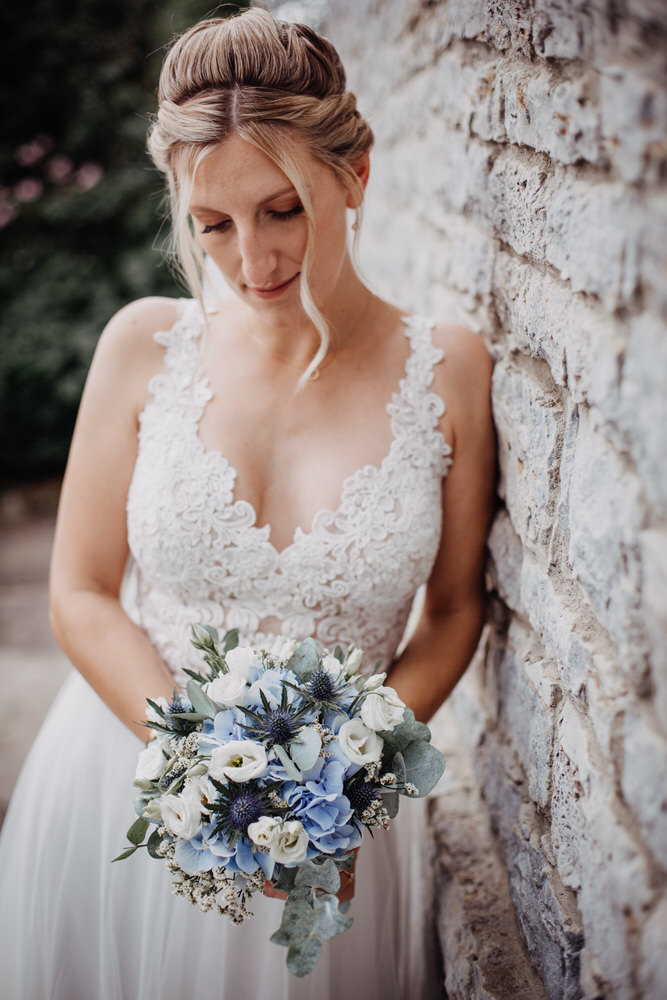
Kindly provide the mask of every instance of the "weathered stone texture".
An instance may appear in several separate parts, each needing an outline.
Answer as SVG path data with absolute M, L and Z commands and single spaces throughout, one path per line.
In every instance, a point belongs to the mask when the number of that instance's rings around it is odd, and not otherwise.
M 551 1000 L 659 1000 L 667 987 L 667 451 L 667 9 L 661 0 L 357 0 L 329 0 L 326 29 L 341 50 L 350 80 L 377 138 L 362 245 L 362 263 L 373 285 L 406 307 L 466 322 L 486 339 L 496 360 L 493 395 L 500 454 L 499 510 L 490 537 L 488 571 L 491 618 L 475 662 L 452 698 L 509 875 L 509 890 L 523 939 Z M 474 903 L 482 883 L 464 874 L 486 850 L 476 838 L 459 840 L 460 802 L 451 788 L 451 816 L 445 794 L 433 809 L 434 833 L 440 849 L 441 937 L 450 998 L 497 996 L 471 957 L 495 941 L 511 951 L 516 943 Z M 468 795 L 475 795 L 473 778 L 462 781 Z M 510 975 L 499 959 L 497 975 Z

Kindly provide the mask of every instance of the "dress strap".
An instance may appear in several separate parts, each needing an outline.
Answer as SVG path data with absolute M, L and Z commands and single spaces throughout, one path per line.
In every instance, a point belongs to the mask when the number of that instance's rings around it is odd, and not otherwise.
M 165 367 L 169 370 L 194 372 L 199 353 L 199 341 L 205 326 L 205 317 L 200 304 L 197 299 L 186 299 L 182 298 L 177 300 L 178 304 L 178 316 L 176 321 L 170 329 L 162 331 L 157 331 L 154 335 L 155 341 L 165 348 Z
M 444 351 L 433 344 L 432 332 L 435 325 L 434 318 L 427 316 L 418 315 L 402 317 L 411 348 L 406 365 L 406 373 L 400 384 L 400 390 L 389 407 L 394 435 L 401 443 L 406 456 L 413 465 L 424 466 L 435 463 L 441 467 L 443 476 L 451 463 L 451 449 L 440 429 L 440 419 L 445 411 L 445 401 L 432 389 L 435 365 L 444 359 Z

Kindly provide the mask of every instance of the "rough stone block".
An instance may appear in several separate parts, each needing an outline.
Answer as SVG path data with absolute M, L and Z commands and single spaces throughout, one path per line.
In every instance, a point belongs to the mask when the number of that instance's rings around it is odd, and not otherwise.
M 568 487 L 569 559 L 574 574 L 588 598 L 596 616 L 618 645 L 623 669 L 640 682 L 646 667 L 646 644 L 641 606 L 641 568 L 639 544 L 639 532 L 642 524 L 641 485 L 630 469 L 600 435 L 587 416 L 580 424 Z
M 552 168 L 547 159 L 541 155 L 512 149 L 500 151 L 493 163 L 488 182 L 489 195 L 481 209 L 482 214 L 492 228 L 493 235 L 510 245 L 516 253 L 542 261 L 545 257 L 547 209 L 552 195 L 550 180 Z
M 667 531 L 655 529 L 641 532 L 640 537 L 642 576 L 642 603 L 650 651 L 651 676 L 655 695 L 654 706 L 658 720 L 663 732 L 667 732 Z
M 515 620 L 510 626 L 504 655 L 497 666 L 498 673 L 499 709 L 498 723 L 510 747 L 519 759 L 527 776 L 528 793 L 533 801 L 545 810 L 548 806 L 551 793 L 551 774 L 555 710 L 561 696 L 553 665 L 538 655 L 532 634 Z
M 520 588 L 523 553 L 520 539 L 513 528 L 507 511 L 502 508 L 495 517 L 488 540 L 488 548 L 491 557 L 487 566 L 490 584 L 510 608 L 520 614 L 525 614 Z
M 658 510 L 667 508 L 667 467 L 664 429 L 667 425 L 667 341 L 665 324 L 650 314 L 644 314 L 630 321 L 630 336 L 625 355 L 621 387 L 618 420 L 625 434 L 631 454 Z
M 550 195 L 546 211 L 545 257 L 571 285 L 573 291 L 597 295 L 610 311 L 624 303 L 630 303 L 639 285 L 639 257 L 644 214 L 641 199 L 620 182 L 610 183 L 574 178 L 563 168 L 558 168 L 550 185 Z
M 624 718 L 622 773 L 622 787 L 625 798 L 640 824 L 642 835 L 663 868 L 667 871 L 667 740 L 664 734 L 658 731 L 651 717 L 652 713 L 646 706 L 637 705 L 634 711 L 626 711 Z
M 667 938 L 667 899 L 662 899 L 649 918 L 643 930 L 641 941 L 640 983 L 639 994 L 643 1000 L 664 1000 L 667 977 L 667 949 L 665 945 Z
M 632 1000 L 634 949 L 628 933 L 629 922 L 641 927 L 645 909 L 652 901 L 651 874 L 639 845 L 630 833 L 622 804 L 617 799 L 612 782 L 606 775 L 607 764 L 597 748 L 583 715 L 565 702 L 559 720 L 557 738 L 558 746 L 554 755 L 554 793 L 552 799 L 552 839 L 560 874 L 566 886 L 576 891 L 583 924 L 588 975 L 597 974 L 608 989 L 614 988 L 618 996 Z
M 494 413 L 498 430 L 501 476 L 500 492 L 504 497 L 514 527 L 526 545 L 534 549 L 547 544 L 553 529 L 557 480 L 563 425 L 563 411 L 558 396 L 549 385 L 548 370 L 533 363 L 534 370 L 523 359 L 521 369 L 504 360 L 497 364 L 493 376 L 493 397 Z
M 603 141 L 609 158 L 622 178 L 629 182 L 659 180 L 661 170 L 667 160 L 667 93 L 664 88 L 664 81 L 647 73 L 646 63 L 606 65 L 600 73 L 600 90 L 599 94 Z

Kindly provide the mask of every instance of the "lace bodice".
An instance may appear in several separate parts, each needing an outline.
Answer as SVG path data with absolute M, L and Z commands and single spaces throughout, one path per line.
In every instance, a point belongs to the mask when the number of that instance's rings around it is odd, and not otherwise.
M 279 552 L 271 541 L 269 525 L 257 526 L 253 505 L 234 496 L 236 471 L 220 452 L 205 449 L 199 436 L 198 425 L 212 392 L 200 364 L 199 340 L 204 321 L 198 302 L 184 299 L 174 328 L 154 336 L 165 349 L 164 370 L 149 381 L 150 396 L 140 418 L 138 455 L 128 495 L 128 534 L 131 555 L 122 593 L 123 605 L 134 621 L 143 627 L 180 684 L 184 682 L 183 667 L 197 664 L 189 639 L 189 625 L 196 620 L 222 629 L 239 628 L 242 641 L 255 644 L 278 632 L 299 639 L 312 634 L 322 647 L 353 643 L 364 649 L 369 667 L 379 658 L 389 664 L 400 641 L 416 590 L 429 577 L 439 544 L 441 519 L 441 482 L 451 462 L 450 449 L 438 427 L 445 403 L 431 390 L 434 364 L 443 357 L 431 340 L 432 321 L 421 316 L 403 319 L 411 347 L 404 376 L 387 407 L 393 436 L 389 451 L 379 466 L 365 465 L 343 482 L 339 508 L 317 512 L 309 531 L 297 527 L 292 543 Z

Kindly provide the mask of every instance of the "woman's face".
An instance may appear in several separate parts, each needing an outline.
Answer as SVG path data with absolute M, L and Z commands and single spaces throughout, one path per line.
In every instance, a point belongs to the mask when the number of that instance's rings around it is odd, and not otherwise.
M 256 147 L 237 136 L 232 136 L 205 157 L 196 173 L 191 197 L 190 210 L 198 238 L 233 290 L 268 322 L 280 325 L 304 319 L 299 295 L 302 266 L 307 243 L 307 219 L 296 190 L 278 166 Z M 346 207 L 351 198 L 329 169 L 304 150 L 299 158 L 313 206 L 315 229 L 314 257 L 309 270 L 309 283 L 316 305 L 325 313 L 343 291 L 346 278 L 351 268 L 347 247 Z

